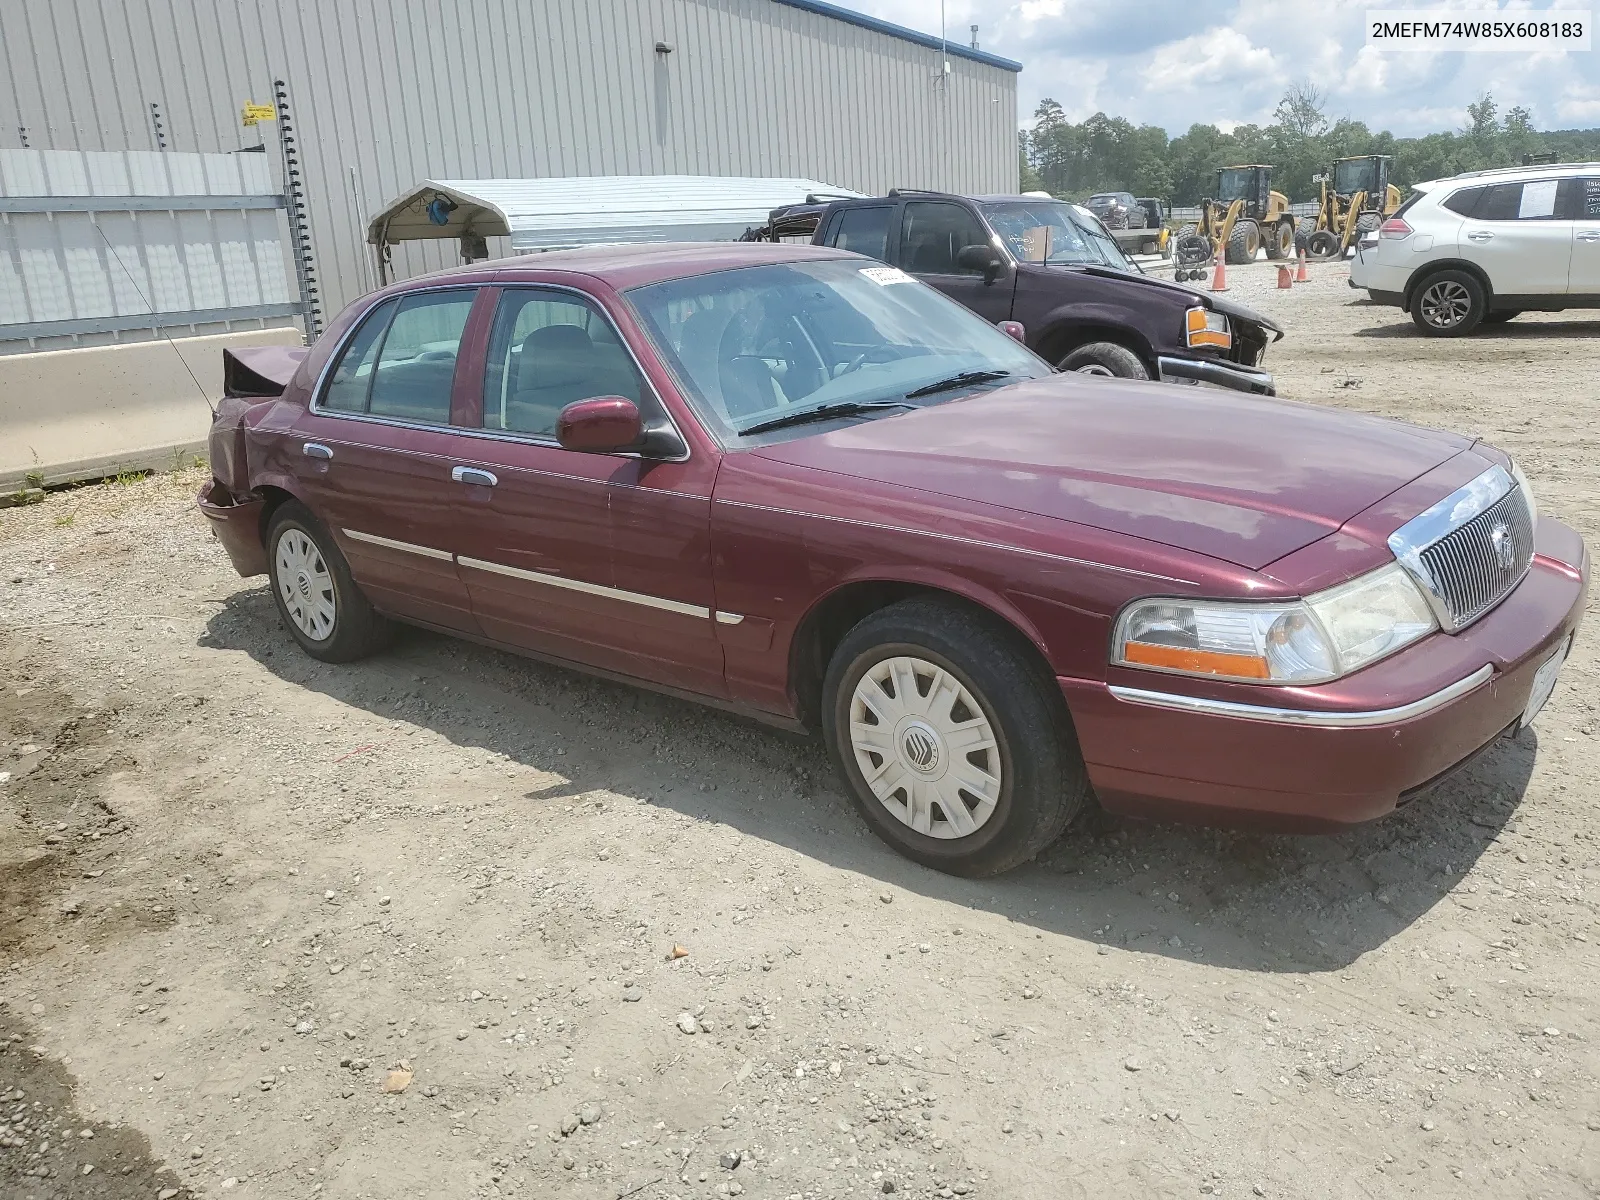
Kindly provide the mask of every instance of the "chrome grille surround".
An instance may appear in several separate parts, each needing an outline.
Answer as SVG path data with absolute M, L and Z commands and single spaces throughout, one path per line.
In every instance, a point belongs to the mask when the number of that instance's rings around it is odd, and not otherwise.
M 1532 563 L 1534 535 L 1532 510 L 1520 487 L 1506 469 L 1496 465 L 1395 531 L 1388 539 L 1390 549 L 1419 585 L 1445 632 L 1459 631 L 1489 611 L 1519 583 Z

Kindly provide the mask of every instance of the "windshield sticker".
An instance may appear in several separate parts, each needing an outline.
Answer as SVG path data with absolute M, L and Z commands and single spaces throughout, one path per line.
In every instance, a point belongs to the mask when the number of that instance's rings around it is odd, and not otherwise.
M 881 286 L 885 286 L 893 284 L 914 282 L 913 277 L 898 268 L 883 266 L 860 269 L 861 274 Z

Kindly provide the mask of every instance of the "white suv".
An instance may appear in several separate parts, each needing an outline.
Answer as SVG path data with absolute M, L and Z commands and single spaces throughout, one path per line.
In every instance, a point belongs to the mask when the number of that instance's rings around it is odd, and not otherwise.
M 1600 307 L 1600 163 L 1534 166 L 1476 172 L 1415 185 L 1414 193 L 1380 228 L 1377 236 L 1364 238 L 1351 265 L 1350 287 L 1368 290 L 1373 301 L 1408 309 L 1421 332 L 1435 337 L 1468 334 L 1481 323 L 1504 323 L 1524 311 L 1559 311 L 1566 308 Z

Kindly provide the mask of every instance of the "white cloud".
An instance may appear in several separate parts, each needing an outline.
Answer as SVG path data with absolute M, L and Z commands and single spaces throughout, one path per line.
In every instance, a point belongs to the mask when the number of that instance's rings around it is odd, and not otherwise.
M 1328 91 L 1328 113 L 1408 136 L 1462 127 L 1466 105 L 1487 90 L 1503 111 L 1517 104 L 1528 107 L 1538 128 L 1600 125 L 1600 50 L 1572 54 L 1393 53 L 1366 46 L 1364 16 L 1370 0 L 1179 0 L 1146 0 L 1137 6 L 1099 0 L 945 0 L 946 29 L 952 41 L 966 42 L 969 24 L 978 23 L 981 48 L 1025 64 L 1019 80 L 1019 122 L 1027 124 L 1040 99 L 1051 96 L 1075 120 L 1099 111 L 1181 132 L 1194 122 L 1266 122 L 1288 82 L 1305 77 Z M 835 0 L 876 16 L 936 35 L 939 31 L 940 0 Z M 1525 11 L 1579 6 L 1582 0 L 1515 0 L 1505 8 Z M 1416 0 L 1416 6 L 1488 8 L 1493 0 Z

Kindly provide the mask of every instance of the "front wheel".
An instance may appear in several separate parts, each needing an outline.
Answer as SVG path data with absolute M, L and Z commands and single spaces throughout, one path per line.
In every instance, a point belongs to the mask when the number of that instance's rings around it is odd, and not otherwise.
M 1420 331 L 1429 336 L 1446 337 L 1463 336 L 1471 332 L 1482 322 L 1487 306 L 1487 299 L 1484 287 L 1476 277 L 1464 271 L 1445 270 L 1425 278 L 1415 289 L 1409 307 L 1414 323 Z
M 301 503 L 290 501 L 273 512 L 267 535 L 269 577 L 275 604 L 291 635 L 306 653 L 324 662 L 345 662 L 368 656 L 389 642 L 394 631 L 389 621 L 374 610 L 351 576 L 347 562 L 327 530 Z
M 1065 356 L 1058 365 L 1061 371 L 1100 376 L 1147 380 L 1151 377 L 1148 369 L 1134 352 L 1117 343 L 1091 343 L 1077 348 Z
M 880 837 L 910 859 L 948 873 L 971 877 L 998 874 L 1032 858 L 1058 837 L 1086 802 L 1090 788 L 1064 703 L 1042 665 L 1030 661 L 1019 635 L 981 614 L 934 600 L 914 598 L 877 611 L 852 628 L 833 655 L 824 685 L 823 727 L 829 750 L 861 815 Z

